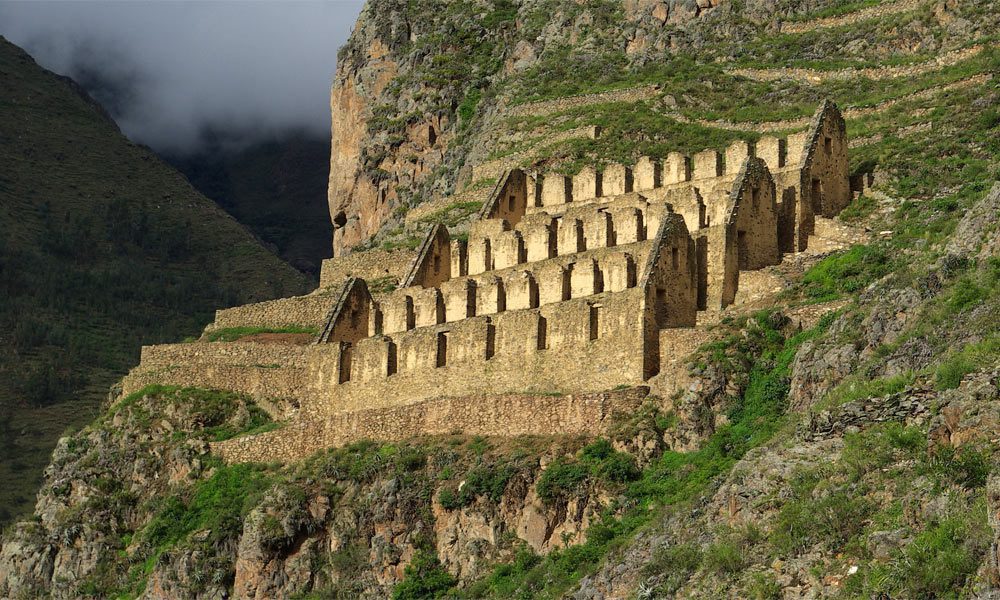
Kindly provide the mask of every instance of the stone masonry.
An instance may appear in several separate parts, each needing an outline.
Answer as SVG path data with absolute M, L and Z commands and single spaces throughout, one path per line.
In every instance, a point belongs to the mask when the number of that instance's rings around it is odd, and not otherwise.
M 286 307 L 321 332 L 312 346 L 290 346 L 239 342 L 178 344 L 143 348 L 142 362 L 124 381 L 126 393 L 154 383 L 227 389 L 250 394 L 290 422 L 282 429 L 253 439 L 238 438 L 215 446 L 227 460 L 291 460 L 321 448 L 367 438 L 390 440 L 413 435 L 462 431 L 486 434 L 596 433 L 613 406 L 625 409 L 633 396 L 611 395 L 596 404 L 581 400 L 614 388 L 640 389 L 674 359 L 672 339 L 695 325 L 699 311 L 722 310 L 734 302 L 741 274 L 779 263 L 784 253 L 805 250 L 817 216 L 834 216 L 850 202 L 844 121 L 835 105 L 825 101 L 806 132 L 785 139 L 763 138 L 755 145 L 738 141 L 721 154 L 711 149 L 689 157 L 673 153 L 663 158 L 641 157 L 635 165 L 585 169 L 575 176 L 512 170 L 500 177 L 465 239 L 452 239 L 446 227 L 434 226 L 417 250 L 404 255 L 375 252 L 332 259 L 323 269 L 326 305 L 310 296 L 219 312 L 218 320 L 233 324 L 239 315 L 258 315 L 269 324 L 287 323 L 280 310 Z M 399 289 L 370 288 L 368 282 L 390 276 L 401 283 Z

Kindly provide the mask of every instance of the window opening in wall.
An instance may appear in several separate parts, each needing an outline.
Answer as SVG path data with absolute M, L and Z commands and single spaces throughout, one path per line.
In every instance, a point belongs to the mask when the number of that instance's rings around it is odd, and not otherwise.
M 373 311 L 373 316 L 374 334 L 382 334 L 384 330 L 384 317 L 382 311 L 376 306 Z
M 484 254 L 485 262 L 484 267 L 486 271 L 493 270 L 493 261 L 492 257 L 491 240 L 486 238 L 484 241 Z
M 667 313 L 667 290 L 661 287 L 657 287 L 655 293 L 655 318 L 658 329 L 666 327 L 668 314 Z
M 389 376 L 396 374 L 398 367 L 398 360 L 397 345 L 391 340 L 387 340 L 387 358 L 386 375 Z
M 679 270 L 679 252 L 678 248 L 671 248 L 671 262 L 673 270 Z
M 832 152 L 832 139 L 829 137 L 825 137 L 824 140 L 824 149 L 826 154 L 831 154 Z
M 485 359 L 490 360 L 495 354 L 495 344 L 496 332 L 495 325 L 491 322 L 487 323 L 486 338 Z
M 814 212 L 820 212 L 822 204 L 822 186 L 821 181 L 817 178 L 812 179 L 811 201 Z
M 604 293 L 604 275 L 603 271 L 599 269 L 595 269 L 594 274 L 595 281 L 594 282 L 594 294 Z
M 753 210 L 757 211 L 759 204 L 759 189 L 755 187 L 751 188 L 751 197 Z
M 415 313 L 413 304 L 413 300 L 411 296 L 404 296 L 404 306 L 406 326 L 407 331 L 415 328 Z
M 590 310 L 589 319 L 589 340 L 596 340 L 599 338 L 600 324 L 600 312 L 601 306 L 593 304 L 588 306 Z
M 437 137 L 436 131 L 433 126 L 428 126 L 428 144 L 432 146 L 436 143 Z
M 433 271 L 436 275 L 441 272 L 441 256 L 435 253 L 433 256 Z
M 341 342 L 340 351 L 340 365 L 338 382 L 342 384 L 350 381 L 351 375 L 352 351 L 352 344 L 348 342 Z
M 547 326 L 547 320 L 544 316 L 539 316 L 537 335 L 537 350 L 544 350 L 548 349 Z
M 513 213 L 515 209 L 516 197 L 513 195 L 511 195 L 508 200 L 508 212 Z
M 352 330 L 356 329 L 358 325 L 359 317 L 358 311 L 356 308 L 350 310 L 349 316 L 349 320 Z
M 436 359 L 436 368 L 445 367 L 447 364 L 447 349 L 448 343 L 447 339 L 448 337 L 446 332 L 437 332 Z
M 498 280 L 496 286 L 497 284 L 497 299 L 496 312 L 504 312 L 506 309 L 506 291 L 504 283 L 502 280 Z
M 738 266 L 739 270 L 747 270 L 749 267 L 749 250 L 747 245 L 746 232 L 744 231 L 738 231 L 737 238 Z
M 699 204 L 699 228 L 703 228 L 708 226 L 708 223 L 706 211 L 706 206 L 703 204 Z

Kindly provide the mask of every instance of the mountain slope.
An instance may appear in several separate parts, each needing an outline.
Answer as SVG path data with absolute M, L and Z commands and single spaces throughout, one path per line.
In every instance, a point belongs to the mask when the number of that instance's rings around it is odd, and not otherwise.
M 0 594 L 83 596 L 498 598 L 899 598 L 992 597 L 998 585 L 1000 477 L 993 460 L 1000 437 L 1000 266 L 996 215 L 1000 207 L 1000 129 L 996 3 L 808 0 L 718 2 L 685 0 L 371 0 L 344 51 L 333 92 L 334 128 L 330 202 L 340 232 L 336 252 L 379 243 L 410 244 L 428 224 L 474 205 L 498 173 L 510 166 L 536 166 L 568 172 L 649 155 L 722 147 L 733 139 L 803 130 L 819 101 L 832 98 L 846 113 L 853 174 L 870 184 L 837 219 L 817 227 L 816 247 L 745 277 L 762 293 L 738 302 L 701 331 L 710 341 L 675 365 L 684 390 L 624 419 L 600 441 L 555 436 L 496 440 L 452 435 L 393 444 L 361 443 L 288 465 L 222 465 L 204 442 L 271 425 L 253 421 L 245 399 L 199 391 L 151 388 L 121 401 L 102 418 L 61 443 L 32 520 L 20 523 L 0 539 Z
M 237 222 L 191 187 L 184 178 L 147 149 L 130 143 L 101 109 L 72 82 L 42 69 L 23 51 L 0 38 L 0 254 L 0 423 L 3 455 L 0 464 L 0 522 L 29 507 L 48 456 L 59 434 L 69 425 L 82 425 L 92 418 L 111 384 L 138 359 L 139 345 L 196 335 L 216 308 L 305 291 L 309 280 L 267 251 Z
M 284 132 L 274 139 L 258 141 L 236 150 L 210 144 L 210 149 L 186 156 L 167 156 L 167 160 L 185 175 L 195 188 L 213 200 L 247 227 L 282 258 L 299 270 L 318 278 L 321 260 L 332 256 L 332 233 L 326 199 L 329 141 L 316 138 L 306 132 Z

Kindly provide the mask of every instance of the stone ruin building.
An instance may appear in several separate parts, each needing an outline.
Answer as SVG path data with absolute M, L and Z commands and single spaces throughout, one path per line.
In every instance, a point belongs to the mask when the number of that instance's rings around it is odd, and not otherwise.
M 755 144 L 735 142 L 723 154 L 711 149 L 688 157 L 673 152 L 664 158 L 642 157 L 634 166 L 612 165 L 599 172 L 588 167 L 575 176 L 510 170 L 494 186 L 465 239 L 453 239 L 444 225 L 433 226 L 416 252 L 369 252 L 331 259 L 324 266 L 320 289 L 312 294 L 219 311 L 208 331 L 238 326 L 315 328 L 319 333 L 309 345 L 245 341 L 162 345 L 143 348 L 141 364 L 124 379 L 126 394 L 153 383 L 226 389 L 249 394 L 286 426 L 275 431 L 218 443 L 215 449 L 228 460 L 283 460 L 304 456 L 318 449 L 366 438 L 389 440 L 415 435 L 461 431 L 472 434 L 600 433 L 613 411 L 635 409 L 673 351 L 673 341 L 702 316 L 733 304 L 742 273 L 780 263 L 783 254 L 806 250 L 817 217 L 833 217 L 850 202 L 845 122 L 836 106 L 826 101 L 816 113 L 808 130 L 784 139 L 764 137 Z

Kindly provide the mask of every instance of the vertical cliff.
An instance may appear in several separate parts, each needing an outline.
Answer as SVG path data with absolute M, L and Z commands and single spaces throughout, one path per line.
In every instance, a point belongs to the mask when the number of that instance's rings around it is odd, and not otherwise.
M 472 182 L 472 165 L 484 162 L 495 149 L 496 121 L 510 106 L 538 96 L 586 91 L 587 85 L 572 89 L 574 80 L 584 78 L 588 84 L 620 79 L 617 69 L 631 69 L 649 61 L 649 53 L 662 52 L 671 45 L 670 32 L 714 7 L 718 0 L 683 1 L 615 0 L 475 0 L 408 2 L 401 0 L 371 0 L 362 11 L 349 41 L 339 54 L 336 79 L 331 90 L 332 138 L 328 199 L 334 227 L 334 254 L 346 254 L 417 205 L 455 191 Z

